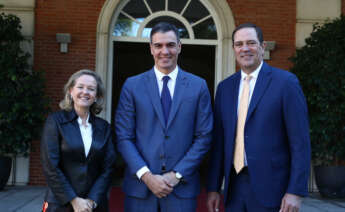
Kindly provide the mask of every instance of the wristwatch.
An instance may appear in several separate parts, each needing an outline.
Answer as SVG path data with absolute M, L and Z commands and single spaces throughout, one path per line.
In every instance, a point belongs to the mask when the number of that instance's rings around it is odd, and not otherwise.
M 98 204 L 94 201 L 92 201 L 92 209 L 96 209 L 97 205 Z
M 175 177 L 179 180 L 181 180 L 182 179 L 182 175 L 178 172 L 175 172 Z

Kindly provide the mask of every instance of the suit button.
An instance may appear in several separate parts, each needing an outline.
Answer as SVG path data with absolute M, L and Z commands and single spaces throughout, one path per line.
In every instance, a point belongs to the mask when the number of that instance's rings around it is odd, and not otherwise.
M 167 135 L 163 138 L 168 139 L 170 137 Z
M 164 154 L 161 154 L 160 157 L 160 159 L 164 159 L 165 155 L 164 157 Z

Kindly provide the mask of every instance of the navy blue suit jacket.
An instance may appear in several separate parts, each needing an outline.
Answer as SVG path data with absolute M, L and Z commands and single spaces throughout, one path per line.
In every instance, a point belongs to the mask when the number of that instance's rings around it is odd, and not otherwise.
M 252 188 L 258 201 L 264 206 L 271 207 L 279 206 L 285 192 L 303 196 L 307 195 L 307 184 L 310 166 L 310 146 L 308 116 L 305 99 L 297 78 L 292 73 L 272 67 L 264 63 L 259 73 L 248 110 L 244 131 L 245 141 L 245 147 Z M 211 157 L 208 184 L 208 191 L 220 191 L 223 178 L 225 176 L 225 185 L 224 189 L 225 201 L 228 197 L 230 172 L 233 165 L 233 153 L 236 134 L 238 97 L 241 72 L 237 72 L 219 84 L 216 95 L 215 106 L 215 117 L 214 140 Z
M 205 80 L 183 71 L 180 68 L 177 76 L 174 94 L 167 124 L 165 124 L 156 77 L 153 68 L 151 70 L 127 79 L 122 89 L 115 119 L 118 151 L 121 153 L 127 165 L 123 187 L 125 193 L 130 196 L 145 198 L 150 193 L 146 185 L 136 177 L 136 172 L 144 166 L 147 166 L 153 174 L 162 174 L 162 166 L 165 166 L 167 171 L 175 171 L 181 173 L 186 183 L 180 183 L 174 188 L 174 192 L 177 196 L 186 198 L 195 197 L 200 191 L 198 168 L 203 157 L 209 149 L 211 140 L 213 121 L 211 102 L 209 92 Z

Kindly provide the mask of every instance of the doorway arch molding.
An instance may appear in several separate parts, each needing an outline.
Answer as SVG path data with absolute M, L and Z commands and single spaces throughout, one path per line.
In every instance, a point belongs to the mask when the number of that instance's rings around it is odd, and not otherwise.
M 156 18 L 162 16 L 169 16 L 175 18 L 183 23 L 183 24 L 187 29 L 188 33 L 190 36 L 190 37 L 194 39 L 194 33 L 192 29 L 189 25 L 188 20 L 176 13 L 169 11 L 160 11 L 162 12 L 157 12 L 152 14 L 147 17 L 146 18 L 138 30 L 139 33 L 137 34 L 141 36 L 143 32 L 144 27 L 151 21 Z
M 105 100 L 105 110 L 99 115 L 110 122 L 112 118 L 111 116 L 112 88 L 113 84 L 112 79 L 113 72 L 112 68 L 113 58 L 113 53 L 110 52 L 112 41 L 111 34 L 113 17 L 117 8 L 121 4 L 122 0 L 106 0 L 102 8 L 98 19 L 96 39 L 96 71 L 101 77 L 107 90 Z M 228 76 L 235 72 L 235 58 L 232 49 L 232 41 L 231 34 L 235 27 L 234 16 L 226 0 L 219 0 L 215 1 L 209 0 L 200 0 L 208 9 L 213 18 L 217 29 L 218 39 L 218 43 L 216 46 L 216 50 L 215 85 Z

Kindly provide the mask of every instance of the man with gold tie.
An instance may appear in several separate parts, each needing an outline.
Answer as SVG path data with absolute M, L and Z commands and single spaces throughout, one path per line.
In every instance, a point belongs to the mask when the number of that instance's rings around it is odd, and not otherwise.
M 259 27 L 249 22 L 238 26 L 234 31 L 232 36 L 235 55 L 241 70 L 219 84 L 216 95 L 214 115 L 215 114 L 214 140 L 212 148 L 208 181 L 208 197 L 207 204 L 209 212 L 219 211 L 221 185 L 225 178 L 224 195 L 225 208 L 227 212 L 295 212 L 299 211 L 302 197 L 307 195 L 307 185 L 310 163 L 310 148 L 308 115 L 306 101 L 296 76 L 289 72 L 270 66 L 263 61 L 264 50 L 266 45 L 263 39 L 263 33 Z

